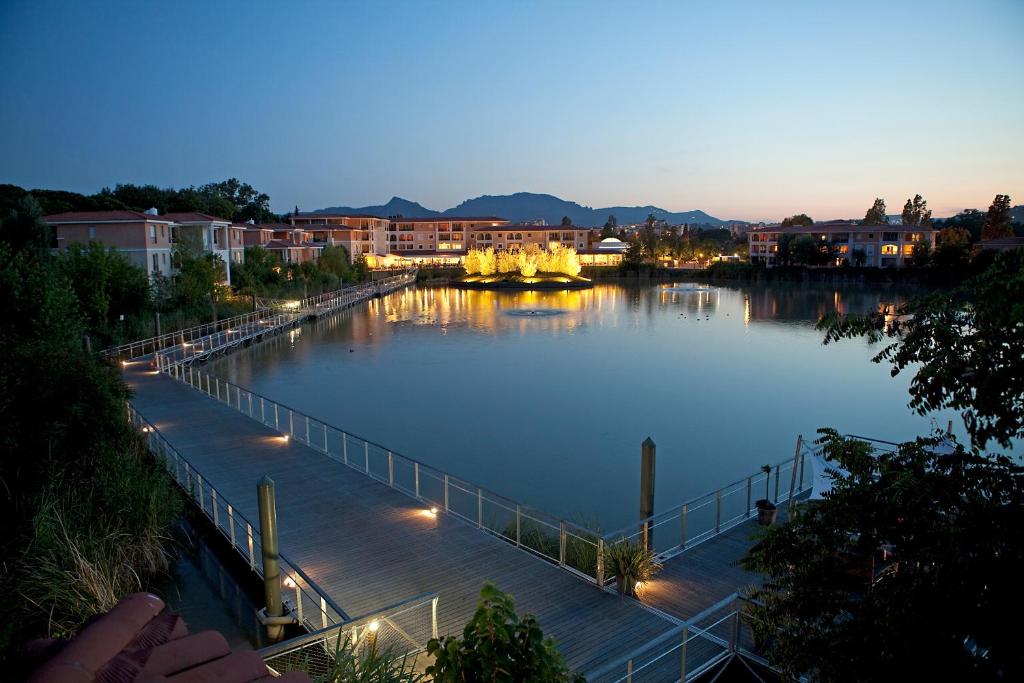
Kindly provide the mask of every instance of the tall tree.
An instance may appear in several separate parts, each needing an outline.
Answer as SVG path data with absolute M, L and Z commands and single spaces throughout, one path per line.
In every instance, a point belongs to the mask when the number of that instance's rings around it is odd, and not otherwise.
M 983 240 L 999 239 L 1014 236 L 1010 211 L 1011 207 L 1009 195 L 997 194 L 988 210 L 981 236 Z
M 563 216 L 560 225 L 563 226 L 572 226 L 572 219 L 568 216 Z
M 925 228 L 930 227 L 932 213 L 927 207 L 927 201 L 923 199 L 921 195 L 917 194 L 913 199 L 908 199 L 904 207 L 901 215 L 903 224 L 913 226 Z
M 887 217 L 885 200 L 881 198 L 876 198 L 872 207 L 866 213 L 862 225 L 872 226 L 879 225 L 884 225 L 888 222 Z
M 809 226 L 814 224 L 813 219 L 806 214 L 798 214 L 785 218 L 782 222 L 782 227 L 799 226 Z

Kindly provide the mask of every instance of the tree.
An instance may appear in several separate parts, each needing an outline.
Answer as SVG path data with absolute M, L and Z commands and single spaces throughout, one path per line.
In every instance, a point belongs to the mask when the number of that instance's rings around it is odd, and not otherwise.
M 339 279 L 351 279 L 348 277 L 350 270 L 350 260 L 348 252 L 344 247 L 337 245 L 328 245 L 323 248 L 320 255 L 318 263 L 321 270 Z
M 470 681 L 561 683 L 571 681 L 583 681 L 583 677 L 570 674 L 552 640 L 544 637 L 537 620 L 531 614 L 520 617 L 516 614 L 513 599 L 490 583 L 485 583 L 481 591 L 476 612 L 463 631 L 462 636 L 448 636 L 428 641 L 427 652 L 435 661 L 425 671 L 437 683 L 459 683 Z
M 614 230 L 618 225 L 616 217 L 613 215 L 609 215 L 603 227 Z
M 927 209 L 927 203 L 918 193 L 912 200 L 908 199 L 904 207 L 901 215 L 903 224 L 925 228 L 931 226 L 931 218 L 932 212 Z
M 862 316 L 843 316 L 833 313 L 819 321 L 819 329 L 826 329 L 825 344 L 841 339 L 865 336 L 871 341 L 892 340 L 872 360 L 877 363 L 889 363 L 893 377 L 908 368 L 915 372 L 910 384 L 910 407 L 922 415 L 948 408 L 959 410 L 974 447 L 981 450 L 991 440 L 1009 448 L 1012 439 L 1024 438 L 1024 267 L 1024 250 L 1010 250 L 999 254 L 988 269 L 949 292 L 938 292 L 910 300 L 897 308 L 895 318 L 887 320 L 883 312 Z
M 925 239 L 914 244 L 912 251 L 910 262 L 915 267 L 922 268 L 926 267 L 930 264 L 932 253 L 931 244 L 929 240 Z
M 782 227 L 799 226 L 809 226 L 814 224 L 813 219 L 806 214 L 797 214 L 784 219 L 781 224 Z
M 563 216 L 560 225 L 563 226 L 572 226 L 573 224 L 572 219 L 568 216 Z
M 855 248 L 852 254 L 854 266 L 861 267 L 865 265 L 867 257 L 865 250 L 861 248 Z
M 770 528 L 744 559 L 744 567 L 768 575 L 762 588 L 753 590 L 750 615 L 756 635 L 766 643 L 770 661 L 792 675 L 821 681 L 1020 680 L 1024 673 L 1016 631 L 1005 627 L 1005 614 L 1017 614 L 1024 603 L 1018 584 L 1024 560 L 1024 469 L 1006 457 L 974 454 L 957 444 L 951 454 L 937 447 L 939 438 L 921 439 L 900 445 L 896 451 L 873 452 L 870 444 L 825 429 L 818 441 L 830 467 L 833 489 L 824 499 L 797 505 L 788 523 Z
M 1006 238 L 1014 235 L 1010 211 L 1011 207 L 1009 195 L 997 194 L 989 208 L 981 235 L 981 239 L 986 240 Z
M 966 229 L 954 227 L 943 227 L 936 238 L 936 247 L 932 257 L 932 263 L 937 268 L 950 271 L 961 270 L 968 265 L 970 258 L 970 235 Z
M 789 252 L 791 260 L 796 264 L 809 266 L 820 265 L 826 256 L 822 253 L 819 241 L 810 235 L 797 235 L 789 246 Z
M 940 229 L 955 228 L 961 228 L 966 230 L 969 234 L 969 243 L 980 241 L 986 218 L 986 214 L 976 209 L 966 209 L 955 216 L 937 221 L 937 225 Z
M 657 222 L 657 218 L 653 213 L 649 213 L 645 221 L 645 227 L 653 229 Z
M 876 198 L 872 207 L 866 212 L 865 217 L 861 224 L 869 226 L 884 225 L 888 224 L 885 201 L 881 198 Z

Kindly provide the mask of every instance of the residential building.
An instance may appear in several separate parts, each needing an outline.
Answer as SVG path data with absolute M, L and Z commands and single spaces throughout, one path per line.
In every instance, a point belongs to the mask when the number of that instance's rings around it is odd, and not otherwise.
M 468 231 L 470 248 L 487 248 L 517 250 L 529 244 L 536 244 L 542 248 L 547 249 L 556 244 L 575 248 L 577 251 L 587 249 L 589 229 L 575 226 L 541 226 L 518 224 L 514 225 L 503 223 L 496 226 L 478 226 Z
M 97 241 L 124 254 L 130 261 L 143 268 L 150 277 L 172 275 L 172 252 L 174 222 L 166 216 L 159 216 L 154 208 L 146 212 L 128 211 L 105 211 L 71 212 L 45 216 L 44 220 L 54 231 L 57 251 L 64 251 L 72 244 L 85 244 L 91 241 Z
M 263 245 L 266 249 L 277 254 L 283 264 L 300 263 L 317 260 L 322 247 L 314 242 L 313 234 L 310 230 L 285 223 L 276 223 L 272 224 L 265 224 L 259 227 L 271 229 L 272 239 Z
M 185 239 L 188 234 L 194 235 L 197 241 L 201 240 L 203 250 L 219 256 L 225 265 L 225 276 L 227 284 L 231 284 L 232 267 L 241 264 L 244 258 L 244 230 L 241 226 L 233 225 L 231 221 L 201 213 L 188 212 L 190 213 L 169 213 L 164 216 L 175 223 L 176 240 Z
M 1024 249 L 1024 237 L 1019 237 L 1015 236 L 1013 237 L 999 238 L 979 241 L 978 246 L 981 250 L 1004 251 L 1015 249 Z
M 578 258 L 581 265 L 586 266 L 616 266 L 621 264 L 630 245 L 614 237 L 610 237 L 601 240 L 584 249 L 577 249 Z
M 830 256 L 829 265 L 860 265 L 883 268 L 899 268 L 906 265 L 916 245 L 923 243 L 934 245 L 938 230 L 909 225 L 860 225 L 852 221 L 835 221 L 803 226 L 788 226 L 772 225 L 751 230 L 748 236 L 750 262 L 771 267 L 778 265 L 779 240 L 788 234 L 792 239 L 804 235 L 810 236 L 818 242 L 822 251 Z
M 483 227 L 497 227 L 509 224 L 507 220 L 496 217 L 456 217 L 441 219 L 436 217 L 418 218 L 393 217 L 389 222 L 387 233 L 388 253 L 406 256 L 415 256 L 409 252 L 465 253 L 468 247 L 471 231 Z
M 345 246 L 353 263 L 361 256 L 372 255 L 384 255 L 388 253 L 387 240 L 388 219 L 364 214 L 306 213 L 299 213 L 288 218 L 291 225 L 309 230 L 325 228 L 319 232 L 322 237 L 327 237 L 326 227 L 341 228 L 341 232 L 331 231 L 331 238 L 336 239 L 341 246 Z M 348 228 L 348 234 L 343 230 Z
M 250 222 L 246 224 L 235 224 L 235 226 L 243 229 L 243 243 L 244 247 L 261 246 L 273 239 L 273 229 L 267 225 L 257 224 Z

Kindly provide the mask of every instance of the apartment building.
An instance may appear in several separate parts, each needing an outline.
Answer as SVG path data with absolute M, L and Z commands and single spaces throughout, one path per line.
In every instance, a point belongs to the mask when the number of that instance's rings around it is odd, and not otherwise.
M 130 261 L 143 268 L 150 277 L 172 275 L 171 253 L 175 223 L 166 216 L 159 216 L 154 208 L 146 212 L 114 210 L 110 211 L 69 212 L 44 217 L 44 221 L 54 230 L 57 251 L 64 251 L 72 244 L 86 244 L 91 241 L 97 241 L 124 254 Z
M 820 245 L 820 249 L 829 256 L 829 265 L 858 265 L 883 268 L 899 268 L 906 265 L 913 252 L 915 246 L 924 242 L 934 245 L 938 230 L 908 225 L 860 225 L 852 221 L 835 221 L 805 226 L 786 226 L 772 225 L 751 230 L 748 236 L 750 262 L 771 267 L 778 265 L 779 242 L 787 235 L 792 239 L 802 235 L 809 235 Z
M 465 217 L 441 219 L 436 217 L 420 218 L 395 217 L 390 219 L 387 234 L 388 253 L 413 257 L 421 253 L 435 252 L 440 255 L 458 253 L 465 254 L 468 247 L 471 232 L 481 227 L 498 227 L 509 224 L 507 220 L 496 217 Z
M 169 213 L 163 216 L 174 223 L 175 240 L 184 239 L 190 234 L 196 239 L 197 246 L 200 240 L 204 251 L 215 254 L 221 258 L 225 265 L 226 282 L 231 285 L 232 267 L 242 264 L 244 257 L 244 228 L 233 224 L 228 220 L 201 213 L 187 212 L 189 213 Z
M 273 223 L 260 226 L 271 231 L 272 239 L 261 246 L 276 254 L 282 262 L 286 264 L 307 262 L 318 260 L 322 245 L 315 243 L 312 231 L 286 223 Z
M 311 232 L 318 238 L 313 241 L 322 246 L 328 243 L 344 246 L 353 262 L 361 256 L 374 255 L 382 256 L 388 254 L 387 239 L 387 230 L 390 223 L 388 219 L 365 214 L 301 213 L 289 217 L 290 224 Z
M 518 250 L 529 244 L 536 244 L 542 248 L 547 249 L 557 244 L 575 248 L 577 251 L 587 249 L 589 229 L 572 226 L 541 226 L 522 224 L 513 225 L 505 223 L 497 226 L 478 226 L 469 231 L 469 247 L 477 249 L 491 247 L 497 250 Z

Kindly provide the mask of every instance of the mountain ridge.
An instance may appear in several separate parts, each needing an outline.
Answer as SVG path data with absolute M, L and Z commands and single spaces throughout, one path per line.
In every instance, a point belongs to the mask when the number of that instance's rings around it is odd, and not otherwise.
M 386 204 L 358 207 L 334 206 L 316 210 L 312 213 L 359 213 L 383 216 L 428 217 L 448 218 L 478 216 L 498 216 L 514 222 L 542 219 L 549 225 L 558 225 L 563 216 L 569 216 L 575 226 L 598 227 L 603 225 L 610 215 L 615 215 L 618 224 L 642 223 L 650 213 L 672 224 L 686 223 L 716 227 L 732 223 L 747 223 L 743 221 L 732 221 L 720 219 L 700 210 L 673 212 L 652 205 L 640 206 L 617 206 L 594 208 L 548 194 L 518 192 L 508 195 L 485 195 L 465 200 L 456 206 L 440 211 L 429 209 L 416 202 L 394 196 Z

